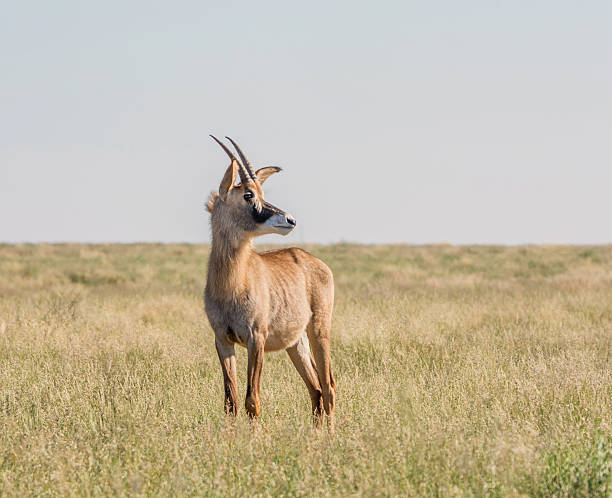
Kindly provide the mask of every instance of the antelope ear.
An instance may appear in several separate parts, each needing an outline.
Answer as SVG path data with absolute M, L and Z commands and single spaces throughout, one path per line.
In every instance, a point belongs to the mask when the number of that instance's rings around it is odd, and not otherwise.
M 281 172 L 282 168 L 274 166 L 267 166 L 269 167 L 264 167 L 257 170 L 255 174 L 260 184 L 262 184 L 266 181 L 268 177 L 275 173 Z
M 219 188 L 219 195 L 222 201 L 225 201 L 230 190 L 233 188 L 237 172 L 237 162 L 233 159 L 230 165 L 227 169 L 221 182 Z

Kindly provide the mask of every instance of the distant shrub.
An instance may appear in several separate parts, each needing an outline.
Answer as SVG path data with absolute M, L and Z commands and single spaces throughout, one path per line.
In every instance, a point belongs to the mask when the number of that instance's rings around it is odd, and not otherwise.
M 126 279 L 123 275 L 115 274 L 111 274 L 103 275 L 69 272 L 67 276 L 71 283 L 80 284 L 88 286 L 111 285 L 117 285 L 126 281 Z

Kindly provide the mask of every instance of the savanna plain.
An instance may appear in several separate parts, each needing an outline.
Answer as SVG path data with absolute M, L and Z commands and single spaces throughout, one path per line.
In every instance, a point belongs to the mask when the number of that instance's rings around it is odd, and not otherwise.
M 312 428 L 308 392 L 285 353 L 266 353 L 262 383 L 262 418 L 253 425 L 244 413 L 246 353 L 238 347 L 241 410 L 235 422 L 224 415 L 222 377 L 202 299 L 209 247 L 204 245 L 0 245 L 0 496 L 196 495 L 323 496 L 612 496 L 612 246 L 579 247 L 415 246 L 362 246 L 346 244 L 305 247 L 332 267 L 337 285 L 331 356 L 337 383 L 336 434 Z

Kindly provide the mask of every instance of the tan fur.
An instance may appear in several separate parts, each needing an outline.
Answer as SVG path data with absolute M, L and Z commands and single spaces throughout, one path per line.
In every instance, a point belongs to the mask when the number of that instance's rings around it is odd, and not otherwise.
M 333 275 L 330 269 L 321 261 L 304 250 L 293 248 L 258 253 L 253 250 L 252 238 L 263 233 L 290 233 L 284 227 L 277 230 L 253 221 L 250 204 L 243 198 L 246 191 L 254 192 L 253 204 L 261 206 L 264 202 L 261 182 L 281 168 L 263 168 L 255 173 L 258 181 L 242 185 L 228 184 L 227 178 L 235 178 L 236 164 L 232 161 L 220 186 L 219 194 L 212 194 L 206 208 L 211 212 L 212 243 L 205 294 L 205 307 L 211 326 L 215 333 L 215 341 L 223 372 L 225 391 L 225 408 L 228 413 L 237 414 L 237 387 L 234 343 L 246 347 L 248 351 L 247 391 L 245 405 L 247 413 L 252 417 L 260 416 L 260 386 L 264 351 L 286 350 L 309 390 L 315 424 L 320 425 L 324 409 L 328 417 L 328 424 L 333 427 L 335 384 L 331 371 L 330 356 L 331 326 L 334 295 Z

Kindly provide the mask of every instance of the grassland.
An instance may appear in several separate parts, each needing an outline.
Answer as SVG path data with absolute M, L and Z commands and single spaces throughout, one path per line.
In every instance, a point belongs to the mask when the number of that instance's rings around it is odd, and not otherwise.
M 233 424 L 223 414 L 221 373 L 201 301 L 209 248 L 195 245 L 0 245 L 0 496 L 57 495 L 267 495 L 304 496 L 391 495 L 612 496 L 612 247 L 540 247 L 356 246 L 343 244 L 308 248 L 332 267 L 337 281 L 332 354 L 338 388 L 336 436 L 311 429 L 307 391 L 284 353 L 268 354 L 264 366 L 261 422 L 252 428 L 243 410 Z M 244 395 L 246 360 L 244 350 L 237 351 L 242 399 Z

